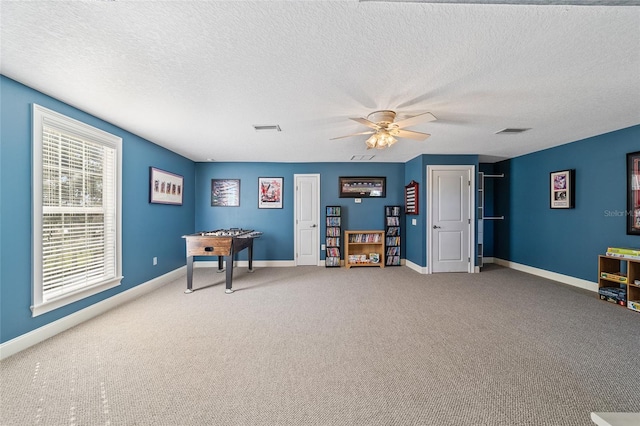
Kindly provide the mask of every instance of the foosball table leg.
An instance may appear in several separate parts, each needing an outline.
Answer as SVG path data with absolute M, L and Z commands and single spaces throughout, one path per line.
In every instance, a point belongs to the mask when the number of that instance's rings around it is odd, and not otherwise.
M 254 272 L 253 267 L 253 239 L 251 239 L 251 240 L 248 247 L 248 271 L 249 273 L 253 273 Z
M 187 289 L 184 294 L 189 294 L 193 292 L 192 288 L 193 274 L 193 256 L 189 256 L 188 258 L 187 256 Z
M 224 257 L 222 256 L 218 256 L 218 268 L 217 272 L 220 273 L 224 271 L 224 266 L 223 261 L 224 263 Z

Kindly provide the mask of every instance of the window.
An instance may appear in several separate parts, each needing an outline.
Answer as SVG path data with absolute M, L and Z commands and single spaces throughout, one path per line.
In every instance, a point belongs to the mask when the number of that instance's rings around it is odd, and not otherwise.
M 36 316 L 121 284 L 121 160 L 122 140 L 118 137 L 34 104 L 33 111 L 33 277 L 32 314 Z

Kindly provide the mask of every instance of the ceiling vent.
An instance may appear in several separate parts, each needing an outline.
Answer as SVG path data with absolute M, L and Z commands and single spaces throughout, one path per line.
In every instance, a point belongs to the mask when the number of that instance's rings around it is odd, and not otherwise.
M 531 129 L 529 128 L 506 128 L 504 129 L 499 131 L 494 134 L 518 134 Z
M 281 130 L 280 126 L 278 125 L 253 125 L 254 128 L 256 132 L 264 132 L 275 131 L 280 132 Z
M 376 155 L 354 155 L 351 157 L 351 161 L 368 161 L 372 160 L 375 156 Z

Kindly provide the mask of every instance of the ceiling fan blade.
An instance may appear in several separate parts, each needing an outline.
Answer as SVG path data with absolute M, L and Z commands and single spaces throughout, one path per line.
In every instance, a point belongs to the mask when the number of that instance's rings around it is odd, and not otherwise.
M 389 133 L 393 134 L 391 135 L 402 138 L 407 138 L 421 141 L 427 139 L 427 138 L 432 135 L 429 134 L 407 130 L 395 130 Z
M 365 125 L 366 126 L 377 130 L 381 128 L 379 125 L 364 118 L 349 118 L 352 120 L 360 123 Z
M 438 119 L 435 116 L 429 112 L 421 114 L 399 121 L 392 123 L 390 126 L 400 128 L 409 127 L 420 123 L 434 121 Z
M 332 138 L 329 140 L 334 140 L 339 139 L 351 137 L 361 135 L 366 135 L 376 133 L 373 131 L 367 131 L 365 132 L 361 132 L 343 136 L 339 137 Z

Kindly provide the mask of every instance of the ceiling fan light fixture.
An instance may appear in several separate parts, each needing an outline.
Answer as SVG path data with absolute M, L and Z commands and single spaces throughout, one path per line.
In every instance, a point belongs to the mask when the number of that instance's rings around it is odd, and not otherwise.
M 378 149 L 383 149 L 391 146 L 397 142 L 397 139 L 392 136 L 386 131 L 382 130 L 383 131 L 379 131 L 367 139 L 366 143 L 367 149 L 375 148 Z

